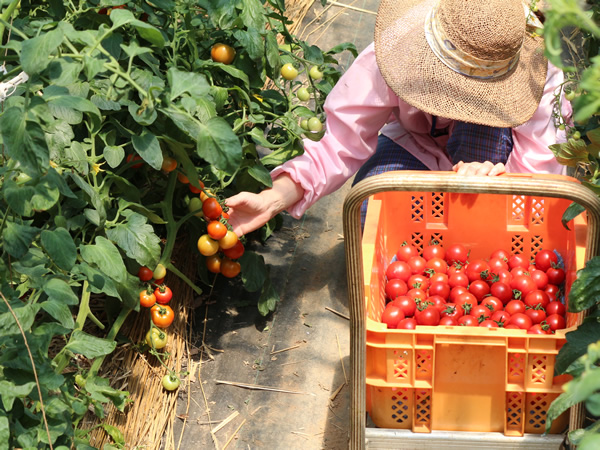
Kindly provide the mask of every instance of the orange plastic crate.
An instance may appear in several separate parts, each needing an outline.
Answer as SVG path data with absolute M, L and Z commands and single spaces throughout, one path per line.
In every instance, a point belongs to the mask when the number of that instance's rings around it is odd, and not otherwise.
M 580 316 L 568 313 L 567 328 L 553 335 L 528 335 L 526 331 L 469 327 L 418 326 L 416 330 L 389 330 L 379 320 L 385 305 L 385 270 L 403 241 L 421 248 L 433 239 L 443 244 L 462 243 L 471 250 L 471 258 L 488 258 L 492 251 L 501 248 L 530 257 L 543 248 L 556 249 L 563 258 L 567 272 L 566 287 L 567 294 L 578 270 L 584 266 L 586 226 L 583 215 L 570 222 L 568 230 L 561 225 L 561 218 L 571 200 L 518 195 L 412 192 L 382 192 L 370 198 L 362 244 L 367 318 L 366 325 L 366 409 L 375 425 L 384 428 L 410 429 L 415 432 L 454 431 L 501 432 L 509 436 L 544 432 L 546 414 L 550 404 L 562 391 L 561 386 L 569 378 L 554 375 L 555 357 L 565 341 L 565 333 L 574 327 Z M 553 433 L 562 432 L 568 425 L 568 413 L 553 423 Z

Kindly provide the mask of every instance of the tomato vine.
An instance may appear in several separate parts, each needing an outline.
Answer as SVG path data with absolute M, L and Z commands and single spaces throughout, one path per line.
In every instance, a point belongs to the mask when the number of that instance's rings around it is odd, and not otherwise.
M 140 269 L 163 267 L 200 292 L 207 283 L 205 260 L 198 263 L 198 276 L 191 280 L 171 262 L 176 241 L 184 234 L 193 242 L 208 231 L 200 197 L 213 197 L 222 206 L 224 198 L 242 190 L 256 192 L 271 185 L 270 169 L 303 152 L 302 138 L 319 139 L 322 133 L 303 130 L 301 121 L 316 118 L 323 123 L 325 98 L 340 76 L 335 55 L 347 50 L 357 54 L 352 45 L 342 44 L 326 52 L 289 34 L 284 0 L 152 0 L 86 0 L 66 1 L 0 0 L 0 35 L 4 47 L 0 55 L 0 80 L 9 88 L 0 112 L 0 231 L 0 291 L 7 301 L 0 303 L 0 429 L 0 447 L 75 446 L 86 445 L 86 433 L 78 428 L 84 414 L 90 409 L 102 416 L 104 403 L 110 401 L 122 412 L 128 397 L 97 374 L 105 358 L 115 350 L 117 334 L 132 312 L 140 310 Z M 234 252 L 240 259 L 223 259 L 227 277 L 239 275 L 246 290 L 260 292 L 258 310 L 264 315 L 275 309 L 278 300 L 262 256 L 248 248 Z M 113 314 L 92 313 L 92 302 L 98 295 L 117 307 Z M 223 43 L 233 49 L 222 62 L 210 56 L 214 44 Z M 280 68 L 292 62 L 301 74 L 293 80 L 282 82 Z M 277 226 L 278 217 L 257 233 L 266 240 Z M 310 102 L 301 102 L 294 93 L 303 86 L 310 91 Z M 309 77 L 312 67 L 317 67 L 323 78 Z M 20 350 L 28 344 L 33 362 Z M 87 332 L 91 323 L 100 336 Z

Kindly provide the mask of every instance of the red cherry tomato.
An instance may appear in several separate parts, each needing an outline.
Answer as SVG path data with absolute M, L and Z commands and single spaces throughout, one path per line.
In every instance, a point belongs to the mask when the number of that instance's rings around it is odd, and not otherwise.
M 430 284 L 428 291 L 429 295 L 438 295 L 445 299 L 446 301 L 449 298 L 451 290 L 450 286 L 446 283 L 438 282 Z
M 210 219 L 216 220 L 220 218 L 222 212 L 222 208 L 217 199 L 213 197 L 209 197 L 204 201 L 202 206 L 202 210 L 205 216 Z
M 510 314 L 504 310 L 500 310 L 493 313 L 490 319 L 495 321 L 495 322 L 504 324 L 508 323 L 508 322 L 510 318 Z
M 439 244 L 430 244 L 424 248 L 422 256 L 428 261 L 434 258 L 438 258 L 444 260 L 446 253 L 445 249 Z
M 547 325 L 539 324 L 533 324 L 532 326 L 527 329 L 527 333 L 530 334 L 534 334 L 541 335 L 550 334 L 550 330 Z
M 542 323 L 545 319 L 546 321 L 546 313 L 543 308 L 528 308 L 530 309 L 526 309 L 525 314 L 531 318 L 533 324 L 535 324 Z
M 429 305 L 422 310 L 417 309 L 415 313 L 415 318 L 418 325 L 430 325 L 428 326 L 438 325 L 440 318 L 440 313 L 438 309 L 433 305 Z
M 424 274 L 426 266 L 426 259 L 420 256 L 412 256 L 407 262 L 407 263 L 411 269 L 412 274 Z
M 464 315 L 464 310 L 456 305 L 457 304 L 450 303 L 446 303 L 444 308 L 440 313 L 441 317 L 451 317 L 455 319 L 456 320 L 462 316 Z
M 141 266 L 138 272 L 138 277 L 140 281 L 145 282 L 151 280 L 153 277 L 153 271 L 149 268 L 145 266 Z
M 469 255 L 469 251 L 464 245 L 460 244 L 451 244 L 446 250 L 445 260 L 451 265 L 457 263 L 463 265 L 467 262 Z
M 405 318 L 402 310 L 398 307 L 392 304 L 388 304 L 382 313 L 381 322 L 386 324 L 390 329 L 394 329 L 398 326 L 399 321 Z
M 487 296 L 482 300 L 480 304 L 486 307 L 493 313 L 499 311 L 503 309 L 503 304 L 501 300 L 496 297 L 492 296 Z
M 400 307 L 406 317 L 410 317 L 413 316 L 416 310 L 416 304 L 415 300 L 407 295 L 403 295 L 394 299 L 392 302 L 394 305 Z
M 546 249 L 542 249 L 536 254 L 534 259 L 535 265 L 539 270 L 546 271 L 552 267 L 556 266 L 558 263 L 558 258 L 556 254 L 552 250 Z
M 529 262 L 525 256 L 521 254 L 515 254 L 517 255 L 512 255 L 508 260 L 508 265 L 511 270 L 517 267 L 520 267 L 524 269 L 528 268 Z
M 415 319 L 413 318 L 405 318 L 398 323 L 397 328 L 398 329 L 405 329 L 414 330 L 416 327 L 417 323 Z
M 534 308 L 538 307 L 538 305 L 543 308 L 547 306 L 550 301 L 548 294 L 545 291 L 537 289 L 539 290 L 534 290 L 528 293 L 524 298 L 524 302 L 527 307 Z
M 506 312 L 508 312 L 511 316 L 517 313 L 524 313 L 526 308 L 524 303 L 520 300 L 515 300 L 510 301 L 506 304 L 504 308 Z
M 550 267 L 546 272 L 548 279 L 548 283 L 554 285 L 559 286 L 565 281 L 566 275 L 564 269 L 556 267 Z
M 454 318 L 450 316 L 445 316 L 440 318 L 439 325 L 442 326 L 456 326 L 458 325 L 458 321 Z
M 479 326 L 482 327 L 493 328 L 497 328 L 499 327 L 498 323 L 490 319 L 485 319 L 479 323 Z
M 508 323 L 511 324 L 515 325 L 522 329 L 528 330 L 533 324 L 533 323 L 530 317 L 523 313 L 514 313 L 516 314 L 512 314 L 510 318 Z
M 530 271 L 530 276 L 535 283 L 538 289 L 544 289 L 548 285 L 549 279 L 548 275 L 544 271 L 537 269 Z
M 552 314 L 547 316 L 546 320 L 545 320 L 548 325 L 550 330 L 554 331 L 566 328 L 566 321 L 564 317 L 564 316 L 557 314 Z
M 403 280 L 397 279 L 392 279 L 387 282 L 385 286 L 385 290 L 386 298 L 393 300 L 400 296 L 405 295 L 408 290 L 407 284 Z
M 154 294 L 156 298 L 157 303 L 161 304 L 162 305 L 166 304 L 170 302 L 172 298 L 172 292 L 170 288 L 166 286 L 162 285 L 160 286 L 159 286 L 155 289 Z
M 555 314 L 557 314 L 563 316 L 566 314 L 566 307 L 562 302 L 555 300 L 550 302 L 549 302 L 547 306 L 545 307 L 547 315 L 549 316 Z
M 490 286 L 490 294 L 495 297 L 501 300 L 504 305 L 509 302 L 512 298 L 513 294 L 512 290 L 508 284 L 501 281 L 497 281 Z
M 418 256 L 419 254 L 418 249 L 415 247 L 404 242 L 401 246 L 396 253 L 396 257 L 398 261 L 402 261 L 406 262 L 409 259 L 414 256 Z
M 492 311 L 484 305 L 477 305 L 473 307 L 472 307 L 470 311 L 470 315 L 472 315 L 477 318 L 478 322 L 480 322 L 491 317 Z
M 429 279 L 426 275 L 420 274 L 413 274 L 409 279 L 407 283 L 408 287 L 411 288 L 419 288 L 423 290 L 427 291 L 430 285 L 430 283 Z
M 487 282 L 480 279 L 479 280 L 475 280 L 470 283 L 468 289 L 477 299 L 480 303 L 484 297 L 490 293 L 490 287 Z
M 386 272 L 386 276 L 388 280 L 395 279 L 400 279 L 407 282 L 410 277 L 412 273 L 411 269 L 407 262 L 401 261 L 394 261 L 387 267 Z
M 458 320 L 458 324 L 462 326 L 469 326 L 474 327 L 479 326 L 479 322 L 478 322 L 477 318 L 471 315 L 462 315 Z

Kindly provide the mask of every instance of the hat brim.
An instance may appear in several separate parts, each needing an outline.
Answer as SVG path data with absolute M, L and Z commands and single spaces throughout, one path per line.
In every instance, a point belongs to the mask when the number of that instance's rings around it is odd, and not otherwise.
M 427 43 L 424 31 L 426 16 L 438 0 L 381 0 L 377 16 L 375 30 L 375 51 L 378 66 L 388 86 L 405 102 L 429 114 L 455 120 L 497 127 L 514 127 L 525 123 L 536 111 L 543 93 L 548 67 L 542 39 L 527 34 L 520 52 L 519 62 L 514 70 L 500 78 L 486 80 L 469 77 L 454 71 L 437 58 Z

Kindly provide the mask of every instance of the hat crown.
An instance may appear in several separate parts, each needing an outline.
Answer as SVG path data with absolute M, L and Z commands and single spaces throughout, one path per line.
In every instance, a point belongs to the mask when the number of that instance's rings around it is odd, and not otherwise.
M 439 25 L 444 31 L 448 40 L 457 48 L 475 57 L 485 60 L 505 60 L 517 54 L 522 46 L 525 34 L 526 22 L 523 5 L 520 0 L 487 0 L 483 1 L 455 0 L 440 0 L 438 10 Z

